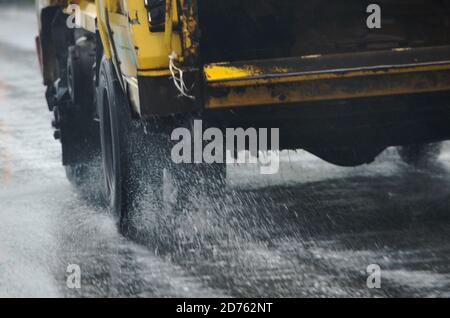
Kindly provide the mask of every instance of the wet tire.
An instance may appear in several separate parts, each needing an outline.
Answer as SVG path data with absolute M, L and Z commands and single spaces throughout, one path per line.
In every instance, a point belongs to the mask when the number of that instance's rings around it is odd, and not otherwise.
M 127 194 L 131 190 L 132 182 L 129 162 L 131 158 L 129 151 L 128 137 L 131 124 L 131 117 L 127 108 L 126 100 L 119 83 L 115 75 L 114 70 L 109 60 L 103 59 L 100 69 L 99 78 L 99 82 L 97 90 L 97 101 L 98 113 L 100 121 L 100 135 L 102 154 L 102 164 L 104 176 L 104 188 L 106 204 L 120 226 L 126 224 L 128 213 L 130 206 Z
M 79 43 L 78 45 L 70 47 L 68 52 L 67 75 L 67 82 L 68 90 L 72 103 L 79 106 L 82 111 L 87 115 L 91 115 L 94 110 L 93 106 L 95 93 L 94 84 L 94 71 L 93 66 L 95 62 L 95 45 L 89 41 L 86 40 Z
M 63 162 L 68 180 L 77 188 L 82 190 L 93 183 L 93 173 L 94 167 L 98 167 L 98 160 L 100 153 L 100 147 L 98 127 L 94 120 L 94 82 L 93 65 L 95 61 L 94 51 L 92 45 L 89 41 L 84 41 L 79 45 L 70 47 L 68 51 L 67 69 L 67 86 L 69 95 L 69 99 L 64 103 L 55 109 L 55 122 L 59 123 L 59 128 L 62 146 Z
M 181 210 L 188 201 L 188 197 L 193 188 L 205 183 L 209 185 L 213 184 L 223 186 L 227 170 L 225 165 L 214 165 L 176 164 L 172 161 L 171 154 L 174 143 L 171 139 L 173 129 L 183 126 L 184 121 L 174 117 L 143 120 L 133 118 L 130 107 L 117 78 L 111 61 L 104 58 L 101 65 L 97 93 L 97 104 L 100 121 L 100 131 L 104 177 L 106 203 L 116 220 L 121 232 L 125 235 L 133 235 L 132 214 L 146 208 L 144 204 L 150 202 L 154 211 Z M 175 186 L 175 198 L 166 195 L 169 182 Z
M 132 212 L 140 208 L 139 204 L 142 199 L 150 196 L 153 202 L 160 205 L 163 198 L 163 184 L 164 168 L 168 166 L 170 152 L 168 135 L 164 134 L 166 126 L 162 125 L 154 127 L 153 131 L 147 131 L 142 121 L 132 118 L 131 110 L 116 75 L 111 61 L 104 58 L 101 64 L 97 94 L 97 102 L 100 121 L 100 131 L 104 177 L 106 203 L 115 218 L 120 229 L 123 234 L 130 234 L 130 217 Z
M 402 160 L 409 165 L 416 167 L 422 167 L 427 166 L 436 162 L 441 152 L 442 147 L 442 143 L 432 143 L 428 144 L 421 144 L 399 147 L 398 150 L 399 155 Z

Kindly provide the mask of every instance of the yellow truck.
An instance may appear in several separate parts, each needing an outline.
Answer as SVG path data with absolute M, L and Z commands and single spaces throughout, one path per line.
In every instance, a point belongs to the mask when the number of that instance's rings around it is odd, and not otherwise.
M 178 127 L 192 129 L 194 120 L 203 120 L 204 127 L 231 128 L 280 128 L 280 149 L 304 149 L 331 163 L 344 166 L 355 166 L 372 162 L 386 147 L 398 146 L 400 155 L 407 163 L 417 165 L 438 157 L 439 142 L 450 138 L 450 0 L 379 0 L 374 10 L 371 1 L 273 0 L 36 0 L 39 25 L 37 45 L 49 108 L 55 113 L 55 137 L 62 142 L 63 161 L 70 179 L 80 185 L 86 177 L 86 166 L 100 153 L 105 181 L 104 194 L 122 229 L 127 229 L 129 212 L 137 207 L 141 196 L 152 195 L 162 203 L 163 182 L 171 170 L 175 180 L 187 179 L 190 183 L 178 183 L 179 194 L 196 185 L 200 178 L 224 180 L 226 164 L 173 165 L 170 156 L 173 130 Z M 143 187 L 138 180 L 146 180 L 152 187 Z M 380 20 L 372 26 L 369 20 L 374 18 Z

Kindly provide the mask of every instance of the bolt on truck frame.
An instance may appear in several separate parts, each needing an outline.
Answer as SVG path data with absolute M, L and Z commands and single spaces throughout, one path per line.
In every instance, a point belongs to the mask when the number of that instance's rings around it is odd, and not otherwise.
M 399 146 L 401 157 L 408 163 L 417 164 L 436 157 L 439 150 L 438 142 L 450 138 L 450 0 L 378 0 L 382 11 L 382 28 L 369 30 L 366 23 L 368 1 L 354 0 L 339 1 L 305 0 L 97 0 L 37 0 L 39 27 L 37 46 L 50 110 L 55 113 L 55 137 L 61 140 L 63 159 L 69 179 L 81 186 L 87 181 L 89 163 L 101 154 L 105 182 L 104 195 L 123 229 L 127 229 L 129 212 L 137 206 L 141 197 L 150 193 L 160 202 L 165 170 L 189 180 L 189 184 L 179 183 L 179 194 L 196 185 L 199 178 L 206 175 L 208 179 L 223 180 L 225 173 L 224 165 L 173 165 L 170 160 L 171 132 L 175 127 L 191 128 L 193 119 L 202 119 L 206 125 L 222 128 L 231 127 L 279 128 L 281 149 L 304 149 L 331 163 L 346 166 L 355 166 L 372 162 L 386 147 Z M 68 28 L 71 13 L 75 13 L 77 28 Z M 151 190 L 140 186 L 142 178 L 151 183 Z

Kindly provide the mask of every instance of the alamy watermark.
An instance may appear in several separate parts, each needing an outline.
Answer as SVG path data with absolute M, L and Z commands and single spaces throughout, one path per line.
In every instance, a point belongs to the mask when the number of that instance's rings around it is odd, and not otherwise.
M 368 275 L 366 283 L 368 288 L 371 289 L 381 289 L 381 275 L 382 271 L 380 265 L 374 264 L 372 264 L 368 266 L 366 271 Z
M 67 276 L 66 283 L 67 288 L 72 289 L 81 289 L 81 269 L 79 265 L 75 264 L 68 264 L 66 272 Z
M 376 4 L 371 4 L 368 6 L 366 11 L 370 14 L 367 19 L 366 22 L 368 28 L 371 29 L 379 29 L 382 27 L 381 14 L 381 9 L 380 5 Z
M 179 164 L 183 163 L 188 164 L 199 164 L 203 163 L 210 164 L 237 164 L 259 164 L 260 173 L 264 175 L 275 174 L 279 172 L 280 163 L 279 152 L 279 142 L 280 136 L 278 128 L 258 128 L 249 128 L 245 130 L 242 128 L 228 128 L 224 130 L 217 128 L 209 128 L 203 131 L 203 122 L 200 120 L 195 120 L 192 130 L 185 128 L 178 128 L 173 131 L 171 136 L 171 140 L 177 142 L 172 149 L 171 157 L 174 163 Z

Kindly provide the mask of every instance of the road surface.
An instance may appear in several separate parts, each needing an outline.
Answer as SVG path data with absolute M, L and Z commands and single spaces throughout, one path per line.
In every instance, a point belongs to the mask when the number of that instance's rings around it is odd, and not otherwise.
M 59 144 L 52 139 L 51 116 L 46 107 L 39 71 L 34 52 L 35 18 L 32 9 L 14 9 L 2 7 L 0 11 L 0 297 L 277 297 L 314 297 L 318 296 L 343 297 L 450 297 L 450 149 L 447 145 L 438 165 L 427 170 L 417 171 L 402 163 L 393 149 L 387 150 L 374 164 L 352 169 L 334 167 L 302 151 L 283 153 L 281 173 L 275 176 L 259 176 L 256 168 L 242 166 L 230 167 L 227 191 L 211 195 L 191 193 L 189 208 L 172 218 L 174 222 L 164 222 L 167 211 L 155 211 L 150 204 L 133 217 L 139 233 L 133 240 L 118 234 L 111 216 L 101 206 L 77 193 L 66 180 L 61 164 Z M 376 263 L 381 269 L 381 289 L 368 289 L 366 267 Z M 71 263 L 81 268 L 81 289 L 70 289 L 67 284 L 67 268 Z

